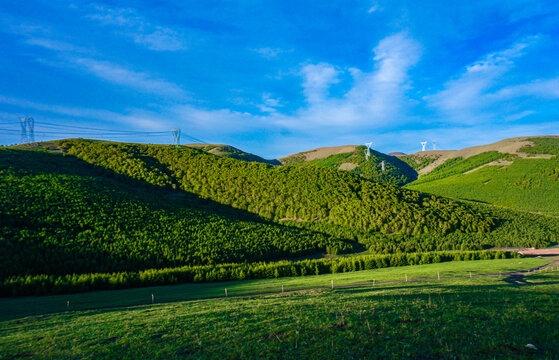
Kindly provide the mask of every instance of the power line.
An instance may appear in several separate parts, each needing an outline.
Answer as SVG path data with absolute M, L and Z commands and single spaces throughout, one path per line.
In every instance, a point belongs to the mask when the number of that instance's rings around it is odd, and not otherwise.
M 116 130 L 100 128 L 96 128 L 72 125 L 67 125 L 45 122 L 39 122 L 31 124 L 26 123 L 20 122 L 22 138 L 22 141 L 34 142 L 33 134 L 35 132 L 45 135 L 53 135 L 62 136 L 66 135 L 83 137 L 92 136 L 121 137 L 140 136 L 159 137 L 172 135 L 176 144 L 180 143 L 180 138 L 182 137 L 198 143 L 208 143 L 201 139 L 181 132 L 179 128 L 169 131 L 149 131 L 127 130 Z M 21 131 L 13 129 L 2 127 L 0 130 L 10 133 L 16 133 Z M 4 122 L 0 122 L 3 126 L 10 125 L 19 125 L 14 121 L 8 121 Z M 40 130 L 44 127 L 47 130 Z M 29 133 L 32 128 L 33 133 Z
M 54 128 L 60 127 L 77 129 L 90 130 L 109 132 L 122 133 L 168 133 L 168 131 L 149 131 L 123 130 L 101 129 L 97 128 L 85 127 L 70 125 L 65 125 L 41 122 L 40 125 L 46 127 L 56 127 Z
M 145 133 L 86 133 L 82 132 L 64 131 L 57 131 L 59 132 L 51 131 L 47 131 L 37 130 L 35 127 L 35 132 L 44 134 L 59 135 L 83 135 L 106 136 L 139 136 L 143 135 L 148 136 L 168 136 L 169 132 Z M 20 130 L 0 128 L 0 130 L 10 132 L 16 133 L 20 133 Z

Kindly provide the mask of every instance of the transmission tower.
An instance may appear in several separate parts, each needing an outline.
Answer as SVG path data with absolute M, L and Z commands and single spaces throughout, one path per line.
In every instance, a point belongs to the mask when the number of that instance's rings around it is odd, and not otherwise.
M 385 169 L 385 161 L 382 161 L 381 164 L 381 169 L 384 173 Z
M 421 143 L 422 147 L 422 151 L 426 151 L 426 149 L 427 141 L 422 141 Z
M 25 143 L 30 143 L 35 141 L 34 132 L 34 119 L 31 117 L 25 117 L 20 119 L 21 131 L 21 138 L 20 143 L 24 144 Z
M 372 146 L 372 142 L 367 142 L 369 143 L 365 143 L 366 149 L 365 148 L 365 153 L 366 161 L 368 161 L 370 156 L 370 147 Z
M 437 150 L 436 147 L 437 146 L 436 142 L 433 142 L 432 146 L 433 148 L 433 150 Z
M 172 130 L 172 134 L 174 142 L 174 145 L 179 146 L 180 144 L 181 131 L 180 128 L 176 128 Z

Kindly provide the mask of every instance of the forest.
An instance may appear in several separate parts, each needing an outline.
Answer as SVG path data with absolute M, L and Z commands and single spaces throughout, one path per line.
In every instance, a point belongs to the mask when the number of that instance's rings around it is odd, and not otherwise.
M 545 246 L 558 242 L 559 226 L 557 219 L 491 207 L 481 203 L 457 201 L 369 180 L 359 175 L 326 167 L 277 166 L 217 156 L 198 149 L 180 146 L 128 144 L 77 139 L 60 141 L 35 150 L 0 148 L 0 260 L 4 265 L 0 270 L 0 280 L 45 276 L 55 282 L 71 274 L 100 274 L 147 271 L 153 269 L 205 266 L 232 263 L 254 263 L 266 261 L 297 260 L 318 256 L 366 252 L 379 255 L 458 250 L 464 251 L 489 249 L 495 246 Z
M 355 174 L 327 168 L 284 166 L 280 167 L 219 157 L 192 148 L 134 144 L 115 144 L 81 140 L 62 141 L 60 147 L 66 153 L 113 172 L 165 188 L 178 189 L 273 220 L 287 220 L 324 222 L 387 234 L 402 233 L 413 235 L 429 233 L 444 234 L 456 231 L 469 232 L 487 232 L 495 225 L 491 217 L 472 210 L 469 206 L 439 197 L 399 188 L 395 186 L 369 181 Z
M 99 170 L 71 156 L 28 151 L 0 150 L 0 262 L 4 265 L 0 270 L 0 277 L 21 274 L 53 274 L 124 271 L 191 264 L 197 265 L 239 261 L 259 261 L 303 256 L 321 251 L 335 253 L 353 251 L 353 244 L 324 234 L 285 226 L 187 194 L 164 190 L 145 183 L 141 186 L 123 183 L 107 176 L 99 176 Z

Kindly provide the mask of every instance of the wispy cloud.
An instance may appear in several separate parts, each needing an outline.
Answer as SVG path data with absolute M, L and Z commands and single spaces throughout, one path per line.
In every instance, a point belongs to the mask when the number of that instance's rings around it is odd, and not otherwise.
M 262 96 L 262 103 L 257 105 L 257 106 L 262 112 L 266 112 L 270 113 L 278 111 L 277 110 L 277 108 L 282 106 L 280 99 L 275 98 L 274 99 L 270 93 L 263 93 Z
M 70 60 L 95 76 L 115 84 L 125 86 L 143 92 L 174 97 L 186 97 L 186 93 L 177 85 L 162 79 L 159 79 L 147 73 L 134 71 L 113 63 L 89 58 L 70 58 Z
M 542 80 L 535 80 L 531 82 L 504 87 L 490 96 L 491 100 L 499 100 L 516 98 L 521 97 L 532 96 L 544 99 L 559 99 L 559 77 L 555 78 Z
M 187 49 L 187 45 L 183 36 L 171 28 L 156 24 L 139 14 L 137 10 L 130 8 L 115 8 L 97 4 L 93 6 L 93 11 L 85 17 L 94 20 L 103 25 L 112 26 L 119 29 L 118 33 L 130 38 L 137 44 L 155 51 L 177 51 Z
M 169 129 L 172 125 L 168 119 L 155 113 L 143 110 L 133 109 L 124 113 L 92 108 L 78 107 L 54 104 L 48 104 L 40 103 L 21 98 L 7 97 L 0 95 L 0 104 L 7 104 L 21 109 L 22 114 L 30 112 L 39 112 L 72 118 L 73 122 L 75 118 L 82 119 L 92 119 L 105 122 L 107 125 L 124 125 L 128 127 L 124 130 L 134 129 L 138 128 L 148 130 L 159 131 Z M 39 120 L 36 124 L 40 124 Z
M 256 48 L 251 50 L 255 52 L 264 58 L 269 59 L 275 58 L 279 55 L 283 53 L 289 52 L 291 50 L 286 50 L 279 48 L 261 47 L 263 48 Z
M 62 61 L 62 67 L 67 67 L 68 65 L 75 66 L 99 78 L 114 84 L 131 88 L 137 91 L 147 93 L 175 98 L 187 98 L 186 92 L 178 85 L 153 75 L 146 72 L 141 72 L 129 69 L 121 65 L 98 59 L 92 57 L 93 53 L 92 49 L 87 49 L 65 42 L 49 38 L 29 37 L 26 41 L 27 45 L 38 46 L 56 52 L 60 61 L 41 61 L 48 65 L 55 66 Z
M 373 3 L 369 8 L 367 12 L 370 14 L 375 12 L 379 10 L 380 10 L 380 5 L 379 7 L 378 3 Z
M 403 106 L 406 101 L 404 94 L 409 87 L 408 78 L 408 72 L 417 62 L 421 54 L 421 49 L 418 43 L 406 35 L 405 31 L 382 39 L 374 50 L 375 71 L 369 73 L 353 72 L 357 82 L 353 89 L 348 93 L 348 97 L 352 102 L 361 106 L 377 118 L 392 115 Z
M 409 37 L 404 31 L 384 38 L 373 50 L 372 71 L 368 72 L 353 68 L 348 69 L 343 72 L 353 78 L 352 86 L 343 96 L 337 97 L 328 96 L 330 86 L 338 82 L 341 71 L 336 69 L 333 65 L 322 63 L 315 65 L 306 65 L 301 72 L 303 79 L 303 92 L 310 106 L 301 109 L 293 115 L 278 119 L 279 124 L 301 131 L 307 130 L 311 132 L 322 131 L 326 128 L 337 128 L 346 131 L 354 131 L 360 127 L 372 129 L 402 121 L 405 109 L 408 104 L 406 93 L 410 86 L 408 72 L 418 62 L 421 52 L 421 48 L 417 42 Z
M 527 110 L 511 114 L 506 116 L 504 119 L 506 121 L 516 121 L 531 115 L 535 114 L 536 112 L 532 110 Z
M 301 71 L 301 75 L 303 78 L 303 92 L 308 102 L 312 104 L 324 101 L 328 95 L 328 91 L 331 85 L 339 82 L 338 76 L 339 72 L 331 64 L 321 63 L 316 65 L 312 64 L 304 66 Z
M 425 97 L 427 104 L 441 111 L 450 121 L 473 122 L 483 120 L 480 113 L 495 101 L 497 97 L 495 93 L 499 92 L 503 75 L 511 70 L 515 64 L 515 60 L 525 55 L 527 49 L 537 41 L 538 37 L 528 37 L 501 51 L 490 53 L 472 64 L 468 65 L 462 73 L 455 79 L 448 81 L 440 92 Z M 511 88 L 509 92 L 515 91 Z
M 26 40 L 26 43 L 29 45 L 38 46 L 47 49 L 59 52 L 85 53 L 90 51 L 82 47 L 76 46 L 66 42 L 47 38 L 41 37 L 31 37 Z

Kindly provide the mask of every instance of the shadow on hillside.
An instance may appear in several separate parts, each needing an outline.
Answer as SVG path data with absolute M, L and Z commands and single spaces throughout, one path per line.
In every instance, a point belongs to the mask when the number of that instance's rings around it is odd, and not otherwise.
M 286 226 L 271 221 L 249 212 L 216 202 L 212 200 L 199 197 L 197 194 L 182 190 L 174 189 L 172 183 L 167 186 L 160 186 L 116 172 L 110 169 L 89 163 L 74 156 L 40 151 L 3 149 L 0 153 L 0 170 L 12 167 L 23 170 L 26 175 L 63 175 L 92 177 L 101 176 L 109 180 L 115 181 L 124 190 L 142 198 L 146 190 L 152 195 L 158 196 L 162 201 L 150 202 L 159 207 L 166 208 L 170 206 L 193 207 L 200 209 L 211 210 L 212 213 L 217 213 L 230 219 L 272 224 L 282 227 Z M 142 159 L 150 169 L 156 169 L 167 175 L 173 180 L 171 171 L 163 164 L 151 157 L 142 156 Z
M 266 224 L 281 229 L 288 229 L 298 232 L 308 232 L 306 230 L 279 224 L 249 212 L 208 199 L 204 199 L 193 193 L 173 188 L 173 182 L 167 186 L 159 186 L 89 163 L 74 156 L 42 151 L 4 149 L 0 151 L 0 171 L 13 167 L 18 172 L 16 176 L 33 176 L 33 182 L 49 181 L 43 175 L 77 176 L 86 179 L 84 186 L 90 186 L 92 200 L 95 196 L 94 192 L 99 185 L 113 192 L 121 200 L 132 199 L 151 211 L 163 210 L 173 212 L 185 209 L 194 209 L 199 212 L 201 217 L 207 216 L 210 222 L 216 220 L 209 218 L 217 215 L 226 220 Z M 99 272 L 132 271 L 154 268 L 195 265 L 177 261 L 161 263 L 155 258 L 150 261 L 140 261 L 129 254 L 118 255 L 98 250 L 94 247 L 89 248 L 87 244 L 74 244 L 70 247 L 50 242 L 46 243 L 38 239 L 31 241 L 18 241 L 11 253 L 18 254 L 19 259 L 4 259 L 12 265 L 4 267 L 7 271 L 0 271 L 0 277 L 23 274 L 57 274 Z M 49 231 L 54 233 L 63 229 L 56 229 L 40 219 L 30 219 L 8 212 L 0 220 L 6 235 L 14 237 L 22 229 L 33 229 L 37 234 L 42 233 L 49 235 Z M 312 249 L 292 256 L 264 255 L 253 261 L 265 261 L 298 258 L 315 255 L 320 249 Z M 154 158 L 148 160 L 148 166 L 159 169 L 170 176 L 170 170 Z M 71 259 L 78 257 L 83 264 L 80 268 L 67 268 L 63 259 Z M 43 264 L 29 263 L 35 254 L 43 254 Z M 93 230 L 90 224 L 75 228 L 77 233 Z M 30 273 L 29 266 L 34 270 Z M 284 251 L 278 248 L 279 253 Z M 103 181 L 99 182 L 100 176 Z

